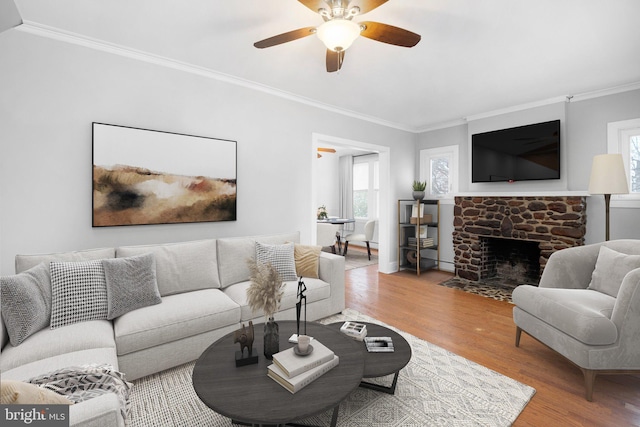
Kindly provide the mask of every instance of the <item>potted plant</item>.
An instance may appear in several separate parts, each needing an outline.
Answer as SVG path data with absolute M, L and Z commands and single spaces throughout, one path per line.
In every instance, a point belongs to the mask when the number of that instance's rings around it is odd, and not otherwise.
M 414 180 L 412 186 L 413 192 L 413 196 L 414 200 L 421 200 L 424 198 L 425 194 L 426 185 L 426 181 L 418 181 Z
M 321 205 L 317 210 L 317 219 L 320 220 L 324 220 L 328 218 L 328 215 L 327 210 L 325 205 Z

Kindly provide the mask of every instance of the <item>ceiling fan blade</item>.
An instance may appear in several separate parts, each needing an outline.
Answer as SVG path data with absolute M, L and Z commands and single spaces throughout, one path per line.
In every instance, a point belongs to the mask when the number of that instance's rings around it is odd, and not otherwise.
M 377 22 L 368 21 L 366 22 L 361 22 L 360 25 L 365 27 L 359 35 L 381 42 L 398 46 L 407 47 L 413 47 L 421 40 L 421 36 L 417 34 L 401 28 Z
M 318 146 L 317 151 L 321 152 L 334 153 L 336 152 L 336 149 L 333 148 L 319 147 Z
M 389 0 L 354 0 L 349 3 L 349 8 L 356 6 L 360 8 L 360 12 L 359 15 L 369 12 L 387 2 Z
M 255 47 L 260 49 L 270 47 L 292 41 L 312 35 L 316 33 L 316 27 L 305 27 L 285 33 L 274 36 L 254 43 Z
M 327 3 L 323 0 L 298 0 L 298 1 L 311 10 L 317 13 L 318 13 L 319 9 L 324 8 L 326 8 L 325 9 L 329 7 Z
M 327 49 L 326 64 L 327 72 L 334 72 L 340 70 L 341 67 L 344 60 L 345 51 L 336 52 L 329 49 Z

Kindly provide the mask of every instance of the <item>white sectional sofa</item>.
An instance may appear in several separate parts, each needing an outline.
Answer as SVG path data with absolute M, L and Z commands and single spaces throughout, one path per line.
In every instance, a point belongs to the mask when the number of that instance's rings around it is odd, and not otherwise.
M 246 302 L 246 290 L 250 283 L 247 259 L 254 258 L 256 242 L 270 244 L 299 243 L 299 233 L 216 239 L 158 245 L 131 246 L 42 255 L 17 255 L 16 260 L 16 275 L 42 263 L 54 261 L 84 261 L 127 257 L 154 253 L 157 285 L 162 302 L 128 312 L 112 320 L 94 320 L 71 324 L 55 329 L 45 328 L 35 333 L 15 347 L 9 341 L 4 322 L 0 325 L 2 334 L 0 361 L 1 380 L 26 380 L 61 368 L 86 364 L 109 364 L 126 375 L 129 381 L 195 360 L 214 341 L 252 319 L 256 324 L 264 321 L 263 313 L 252 313 Z M 318 278 L 303 278 L 307 289 L 307 320 L 315 320 L 341 311 L 345 308 L 344 289 L 344 260 L 341 256 L 320 252 Z M 125 426 L 115 395 L 106 395 L 70 406 L 70 421 L 73 426 Z M 285 291 L 276 320 L 295 319 L 297 281 L 286 282 Z

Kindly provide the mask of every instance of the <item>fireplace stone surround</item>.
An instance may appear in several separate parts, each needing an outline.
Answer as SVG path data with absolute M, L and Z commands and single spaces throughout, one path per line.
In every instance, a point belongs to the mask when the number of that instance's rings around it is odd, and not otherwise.
M 496 268 L 490 262 L 496 257 L 488 252 L 491 247 L 490 238 L 509 240 L 537 242 L 539 249 L 539 274 L 541 275 L 548 260 L 553 252 L 570 247 L 584 245 L 584 238 L 586 230 L 586 196 L 495 196 L 468 196 L 455 198 L 453 243 L 456 277 L 476 282 L 485 280 Z M 523 283 L 528 281 L 523 278 Z

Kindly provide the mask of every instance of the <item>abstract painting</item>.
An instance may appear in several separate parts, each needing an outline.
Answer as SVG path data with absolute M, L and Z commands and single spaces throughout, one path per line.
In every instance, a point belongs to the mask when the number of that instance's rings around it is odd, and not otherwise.
M 237 149 L 235 141 L 134 128 L 93 122 L 93 227 L 111 226 L 229 221 L 236 221 L 236 207 Z

